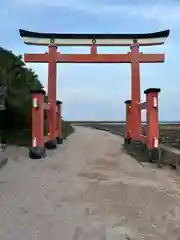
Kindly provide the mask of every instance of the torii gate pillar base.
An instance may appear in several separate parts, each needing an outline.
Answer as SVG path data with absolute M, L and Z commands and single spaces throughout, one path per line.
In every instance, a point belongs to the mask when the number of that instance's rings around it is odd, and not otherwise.
M 45 147 L 31 147 L 29 150 L 29 157 L 33 159 L 40 159 L 45 157 Z
M 57 144 L 62 144 L 63 143 L 63 139 L 64 138 L 60 137 L 55 138 L 57 139 Z
M 51 140 L 46 142 L 45 145 L 46 148 L 49 149 L 56 149 L 57 147 L 57 139 L 53 140 Z

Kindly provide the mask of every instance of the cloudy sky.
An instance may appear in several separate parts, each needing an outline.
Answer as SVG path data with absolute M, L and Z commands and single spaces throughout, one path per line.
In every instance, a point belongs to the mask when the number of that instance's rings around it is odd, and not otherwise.
M 180 33 L 179 29 L 180 23 L 180 0 L 89 0 L 7 0 L 1 2 L 0 15 L 0 32 L 1 30 L 0 44 L 4 47 L 10 49 L 17 54 L 40 52 L 48 51 L 45 47 L 29 46 L 25 45 L 20 38 L 18 30 L 20 28 L 32 31 L 46 32 L 81 33 L 85 32 L 96 33 L 145 33 L 159 31 L 167 29 L 171 30 L 170 35 L 164 46 L 140 48 L 147 53 L 166 53 L 166 61 L 162 64 L 145 64 L 141 65 L 141 99 L 144 100 L 143 92 L 146 88 L 153 87 L 160 87 L 162 91 L 160 95 L 160 120 L 180 120 L 180 106 L 179 102 L 180 88 L 180 74 L 179 70 L 180 64 Z M 63 118 L 69 119 L 118 120 L 123 120 L 125 115 L 124 101 L 130 98 L 130 83 L 131 79 L 130 70 L 130 65 L 125 64 L 58 64 L 58 76 L 57 93 L 58 99 L 63 100 Z M 27 64 L 37 72 L 41 81 L 46 87 L 47 83 L 47 64 Z M 107 53 L 125 53 L 130 50 L 127 48 L 101 48 L 98 52 Z M 58 50 L 68 53 L 88 52 L 89 48 L 65 47 Z

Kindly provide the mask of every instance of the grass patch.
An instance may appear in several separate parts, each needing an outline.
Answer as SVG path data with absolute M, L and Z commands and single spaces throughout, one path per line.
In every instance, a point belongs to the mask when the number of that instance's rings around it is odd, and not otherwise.
M 74 129 L 71 124 L 62 120 L 62 134 L 64 138 L 66 138 L 75 131 L 74 130 Z

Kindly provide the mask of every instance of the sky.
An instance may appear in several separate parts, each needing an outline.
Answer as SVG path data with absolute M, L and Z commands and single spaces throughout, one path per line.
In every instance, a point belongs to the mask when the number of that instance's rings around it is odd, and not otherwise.
M 43 52 L 47 51 L 47 47 L 25 45 L 19 35 L 19 29 L 23 29 L 31 31 L 59 33 L 147 33 L 170 29 L 170 35 L 163 46 L 143 47 L 139 51 L 146 53 L 165 53 L 166 59 L 164 63 L 141 64 L 141 101 L 145 101 L 144 94 L 144 90 L 150 87 L 162 89 L 159 98 L 159 119 L 167 121 L 176 120 L 180 120 L 180 106 L 179 102 L 180 88 L 180 75 L 179 71 L 180 63 L 180 33 L 179 29 L 180 23 L 180 0 L 85 0 L 7 0 L 1 2 L 0 15 L 0 32 L 1 30 L 0 45 L 12 51 L 16 54 Z M 57 85 L 57 98 L 63 101 L 63 118 L 67 120 L 125 120 L 125 106 L 124 101 L 130 99 L 131 83 L 131 79 L 130 64 L 73 64 L 58 64 Z M 47 87 L 47 64 L 36 63 L 28 63 L 27 65 L 36 71 L 42 84 Z M 130 50 L 126 47 L 102 47 L 98 49 L 99 53 L 126 53 Z M 89 47 L 60 47 L 59 51 L 65 53 L 84 53 L 89 52 Z

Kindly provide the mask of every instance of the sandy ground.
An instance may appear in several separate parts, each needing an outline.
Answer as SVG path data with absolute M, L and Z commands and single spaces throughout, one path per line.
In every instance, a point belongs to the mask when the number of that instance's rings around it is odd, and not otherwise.
M 138 162 L 123 152 L 122 146 L 123 140 L 119 137 L 106 132 L 79 127 L 76 127 L 76 132 L 72 135 L 60 146 L 58 150 L 48 152 L 48 156 L 43 160 L 30 160 L 26 149 L 18 148 L 14 150 L 7 165 L 0 172 L 0 240 L 114 240 L 129 239 L 138 240 L 142 239 L 151 240 L 176 240 L 180 239 L 180 178 L 174 171 L 167 169 L 157 169 L 155 165 L 145 164 L 143 168 Z

